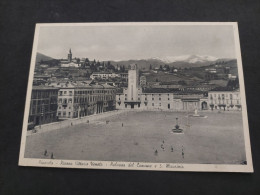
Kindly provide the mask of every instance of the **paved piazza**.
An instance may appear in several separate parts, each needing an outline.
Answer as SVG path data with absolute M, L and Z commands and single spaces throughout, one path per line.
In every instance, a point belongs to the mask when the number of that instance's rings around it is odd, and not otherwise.
M 50 158 L 52 152 L 55 159 L 80 160 L 136 161 L 141 162 L 161 162 L 184 163 L 190 163 L 239 164 L 246 160 L 242 123 L 242 112 L 225 112 L 219 113 L 216 111 L 199 112 L 199 114 L 208 116 L 206 118 L 198 118 L 193 117 L 187 120 L 187 113 L 183 112 L 149 111 L 129 111 L 119 115 L 110 116 L 88 124 L 84 123 L 66 128 L 35 134 L 27 137 L 26 143 L 25 158 Z M 184 130 L 183 134 L 172 133 L 171 130 L 174 126 L 176 122 L 175 117 L 178 117 L 180 125 Z M 47 156 L 43 155 L 47 149 Z M 109 121 L 108 125 L 105 121 Z M 158 153 L 154 153 L 157 149 Z

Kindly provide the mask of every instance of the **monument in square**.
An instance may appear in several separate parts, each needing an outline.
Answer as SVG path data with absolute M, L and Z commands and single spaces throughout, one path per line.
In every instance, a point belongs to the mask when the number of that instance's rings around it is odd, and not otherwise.
M 183 131 L 183 129 L 181 129 L 179 124 L 178 123 L 178 117 L 176 117 L 176 123 L 175 128 L 172 129 L 172 132 L 175 133 L 182 133 Z

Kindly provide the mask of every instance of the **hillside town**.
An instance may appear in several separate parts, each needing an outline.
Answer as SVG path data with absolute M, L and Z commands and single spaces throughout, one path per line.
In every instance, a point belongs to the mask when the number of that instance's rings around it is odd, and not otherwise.
M 144 65 L 138 62 L 127 64 L 114 61 L 99 61 L 98 59 L 80 58 L 74 57 L 70 48 L 66 59 L 55 59 L 43 57 L 36 62 L 33 83 L 29 116 L 28 130 L 38 125 L 87 116 L 119 109 L 155 109 L 179 111 L 209 110 L 221 110 L 226 111 L 237 110 L 241 110 L 238 75 L 236 60 L 221 60 L 210 62 L 206 65 L 200 66 L 181 66 L 164 63 L 150 63 Z

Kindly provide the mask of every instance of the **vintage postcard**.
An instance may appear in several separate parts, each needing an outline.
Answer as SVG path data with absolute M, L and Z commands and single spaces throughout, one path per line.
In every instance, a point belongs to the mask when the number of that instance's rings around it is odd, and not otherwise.
M 19 166 L 27 166 L 102 169 L 178 171 L 241 172 L 253 172 L 242 64 L 239 39 L 238 26 L 236 22 L 174 23 L 153 23 L 86 23 L 36 24 L 28 85 L 19 161 Z

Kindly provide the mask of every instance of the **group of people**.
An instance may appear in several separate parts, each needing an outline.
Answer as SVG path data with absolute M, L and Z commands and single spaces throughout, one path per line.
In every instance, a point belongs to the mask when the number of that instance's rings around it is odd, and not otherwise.
M 44 156 L 48 157 L 46 156 L 48 156 L 48 151 L 46 149 L 44 152 Z M 54 155 L 52 151 L 51 155 L 51 159 L 54 159 Z
M 163 140 L 161 146 L 161 148 L 164 152 L 165 150 L 164 144 L 166 142 Z M 182 157 L 184 160 L 184 148 L 182 145 Z M 157 157 L 158 154 L 158 151 L 156 148 L 154 153 Z M 173 146 L 171 144 L 171 148 L 170 146 L 171 150 L 172 153 L 174 150 Z

